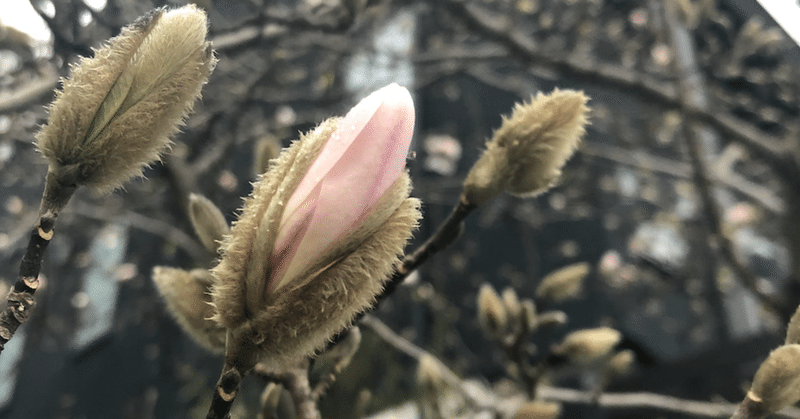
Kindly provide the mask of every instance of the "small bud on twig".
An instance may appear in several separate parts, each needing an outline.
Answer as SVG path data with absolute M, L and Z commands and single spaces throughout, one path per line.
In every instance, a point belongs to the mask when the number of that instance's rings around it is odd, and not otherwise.
M 500 338 L 506 332 L 508 318 L 506 310 L 502 300 L 489 283 L 482 284 L 478 293 L 477 305 L 479 322 L 487 335 L 493 338 Z
M 574 152 L 584 132 L 589 109 L 586 105 L 588 98 L 581 92 L 555 89 L 550 95 L 539 93 L 527 104 L 517 104 L 511 116 L 504 119 L 500 128 L 496 131 L 483 154 L 471 169 L 464 182 L 463 199 L 471 205 L 481 205 L 504 191 L 520 196 L 535 196 L 549 189 L 560 175 L 562 167 Z
M 189 211 L 190 219 L 197 235 L 203 245 L 210 251 L 216 253 L 223 238 L 229 233 L 230 229 L 222 213 L 216 205 L 208 199 L 201 195 L 192 193 L 189 197 Z
M 556 303 L 576 297 L 582 292 L 584 278 L 588 275 L 590 268 L 589 264 L 585 262 L 581 262 L 560 269 L 550 273 L 540 283 L 536 290 L 536 296 L 541 299 L 549 300 Z
M 565 356 L 573 362 L 584 363 L 589 363 L 604 357 L 608 355 L 620 341 L 622 336 L 619 331 L 606 327 L 599 327 L 601 328 L 588 329 L 576 331 L 569 334 L 565 337 L 561 343 L 553 348 L 553 353 L 557 355 Z
M 156 266 L 153 270 L 153 281 L 166 302 L 169 310 L 183 328 L 197 343 L 214 352 L 222 352 L 225 346 L 225 330 L 210 319 L 214 313 L 209 292 L 214 277 L 205 269 L 197 269 L 190 271 L 160 266 Z
M 513 419 L 553 419 L 558 418 L 561 413 L 561 408 L 560 404 L 556 403 L 535 400 L 524 404 L 514 413 Z

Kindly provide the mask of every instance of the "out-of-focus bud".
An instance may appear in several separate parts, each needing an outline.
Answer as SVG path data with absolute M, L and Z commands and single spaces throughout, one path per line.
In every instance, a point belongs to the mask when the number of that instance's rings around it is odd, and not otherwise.
M 549 189 L 560 175 L 562 167 L 574 152 L 584 132 L 589 109 L 586 105 L 588 98 L 581 92 L 555 89 L 550 95 L 539 93 L 527 104 L 517 104 L 511 116 L 504 119 L 502 125 L 494 134 L 483 154 L 471 169 L 464 182 L 463 200 L 472 205 L 481 205 L 504 191 L 520 196 L 535 196 Z
M 409 197 L 410 179 L 404 168 L 413 130 L 414 112 L 410 92 L 393 83 L 365 98 L 343 118 L 326 121 L 281 153 L 270 169 L 256 184 L 229 236 L 223 241 L 221 261 L 212 271 L 217 279 L 212 295 L 216 310 L 215 320 L 233 332 L 233 345 L 252 346 L 270 367 L 278 369 L 314 352 L 325 344 L 328 338 L 348 325 L 356 314 L 372 304 L 398 259 L 419 218 L 419 201 Z
M 346 368 L 359 348 L 362 337 L 362 335 L 359 327 L 354 326 L 347 331 L 346 337 L 326 351 L 323 356 L 332 360 L 334 364 L 334 370 L 337 373 Z
M 423 417 L 430 418 L 440 418 L 444 417 L 439 400 L 446 388 L 445 382 L 442 377 L 438 362 L 433 356 L 426 354 L 420 358 L 417 371 L 417 380 L 419 401 Z
M 540 324 L 539 316 L 534 301 L 530 299 L 524 299 L 521 303 L 520 323 L 523 331 L 523 335 L 528 335 L 538 328 Z
M 538 314 L 536 321 L 536 327 L 557 327 L 565 325 L 568 321 L 568 317 L 566 313 L 558 310 L 548 311 Z
M 785 343 L 786 345 L 795 344 L 800 344 L 800 305 L 791 318 L 787 327 L 787 331 Z
M 554 354 L 567 357 L 570 361 L 580 363 L 589 363 L 604 357 L 608 355 L 620 341 L 622 336 L 619 331 L 606 327 L 581 330 L 569 333 L 559 345 L 554 346 L 553 351 Z
M 280 399 L 283 388 L 281 384 L 272 382 L 268 383 L 261 396 L 261 411 L 259 414 L 258 419 L 272 419 L 277 417 L 277 411 L 280 401 Z
M 268 171 L 270 163 L 272 160 L 278 157 L 281 151 L 281 145 L 277 139 L 271 135 L 267 135 L 255 142 L 254 149 L 253 173 L 258 176 Z
M 556 403 L 541 401 L 533 401 L 523 404 L 515 413 L 512 419 L 554 419 L 560 416 L 561 412 L 561 408 L 560 404 Z
M 95 51 L 94 58 L 83 58 L 72 69 L 70 78 L 63 80 L 63 87 L 50 107 L 48 121 L 37 136 L 39 150 L 49 162 L 49 171 L 60 186 L 85 185 L 102 192 L 113 190 L 134 176 L 141 175 L 143 167 L 155 161 L 169 145 L 169 139 L 192 108 L 215 63 L 210 43 L 206 41 L 207 23 L 206 14 L 191 4 L 174 10 L 157 9 L 125 28 L 106 45 Z
M 428 354 L 424 354 L 419 361 L 417 373 L 417 381 L 419 386 L 426 391 L 432 391 L 439 394 L 445 385 L 438 362 L 435 358 Z
M 555 303 L 577 297 L 582 290 L 585 277 L 589 274 L 590 266 L 587 262 L 581 262 L 560 269 L 550 273 L 540 283 L 536 290 L 536 296 L 541 299 L 549 300 Z
M 768 413 L 776 412 L 800 400 L 800 345 L 795 344 L 781 346 L 775 349 L 761 365 L 755 375 L 747 397 L 758 403 L 763 410 Z
M 513 288 L 508 287 L 504 289 L 501 295 L 506 314 L 507 314 L 507 324 L 508 322 L 507 330 L 511 333 L 517 333 L 522 326 L 522 321 L 523 309 L 516 292 Z
M 609 361 L 607 366 L 610 373 L 615 376 L 623 375 L 628 373 L 636 359 L 635 354 L 632 350 L 626 349 L 615 354 Z
M 169 310 L 183 328 L 197 343 L 214 352 L 222 352 L 225 346 L 225 330 L 217 325 L 211 318 L 214 313 L 209 292 L 213 278 L 207 270 L 197 269 L 190 271 L 161 266 L 156 266 L 153 271 L 153 280 L 164 299 Z
M 494 338 L 498 338 L 502 337 L 506 330 L 508 321 L 507 313 L 503 302 L 490 283 L 482 284 L 478 293 L 477 303 L 479 322 L 487 335 Z
M 229 233 L 230 229 L 222 213 L 216 205 L 208 199 L 201 195 L 192 193 L 189 198 L 189 213 L 191 222 L 200 241 L 210 251 L 216 253 L 223 238 Z

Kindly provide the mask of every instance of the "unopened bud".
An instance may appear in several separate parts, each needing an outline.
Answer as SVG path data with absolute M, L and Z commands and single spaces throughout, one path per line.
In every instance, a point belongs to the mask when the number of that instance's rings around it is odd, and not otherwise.
M 157 9 L 125 28 L 106 45 L 95 51 L 94 58 L 83 58 L 73 67 L 70 78 L 63 80 L 63 87 L 50 107 L 48 121 L 37 136 L 39 151 L 49 160 L 49 171 L 60 185 L 85 185 L 102 192 L 113 190 L 131 178 L 141 174 L 143 167 L 157 160 L 169 144 L 169 139 L 192 107 L 215 64 L 210 44 L 206 42 L 207 22 L 205 13 L 191 4 L 175 10 Z
M 487 334 L 494 338 L 499 338 L 505 333 L 508 319 L 505 307 L 500 297 L 489 283 L 485 283 L 480 286 L 477 302 L 479 322 Z
M 266 172 L 270 168 L 270 163 L 273 159 L 277 158 L 281 151 L 281 145 L 275 137 L 268 135 L 255 142 L 254 151 L 254 155 L 253 170 L 255 175 L 258 176 Z
M 557 270 L 547 275 L 541 282 L 536 290 L 536 296 L 541 299 L 549 300 L 555 303 L 577 297 L 582 290 L 585 277 L 589 274 L 590 266 L 587 262 L 580 262 Z
M 283 389 L 282 385 L 273 382 L 268 383 L 261 396 L 261 411 L 259 415 L 259 419 L 271 419 L 277 417 L 277 411 Z
M 791 318 L 787 327 L 787 331 L 785 343 L 786 345 L 793 344 L 800 344 L 800 305 Z
M 200 241 L 210 251 L 216 253 L 223 238 L 228 234 L 230 229 L 222 213 L 216 205 L 208 199 L 201 195 L 192 193 L 189 198 L 189 213 L 191 222 Z
M 535 196 L 549 189 L 560 175 L 561 169 L 574 152 L 584 132 L 589 109 L 586 105 L 588 98 L 581 92 L 555 89 L 550 95 L 539 93 L 528 104 L 517 104 L 510 117 L 504 117 L 502 125 L 494 134 L 483 154 L 471 169 L 464 182 L 463 200 L 472 205 L 481 205 L 504 191 L 520 196 Z
M 561 408 L 560 404 L 556 403 L 541 401 L 531 401 L 524 404 L 515 412 L 513 419 L 556 419 L 561 413 Z
M 620 341 L 622 336 L 619 331 L 606 327 L 599 327 L 601 328 L 588 329 L 576 331 L 569 334 L 565 337 L 561 344 L 554 346 L 553 351 L 555 354 L 567 357 L 573 362 L 584 363 L 595 361 L 608 355 Z
M 761 365 L 754 376 L 748 397 L 755 401 L 760 403 L 763 410 L 770 413 L 778 411 L 789 405 L 793 404 L 800 400 L 800 344 L 791 344 L 779 347 L 770 353 L 768 357 Z
M 548 311 L 539 314 L 537 318 L 537 327 L 557 327 L 565 325 L 568 321 L 568 317 L 566 313 L 558 310 Z
M 538 328 L 541 323 L 535 304 L 532 299 L 524 299 L 521 304 L 521 313 L 520 318 L 522 330 L 525 335 L 529 334 Z
M 426 393 L 440 394 L 445 385 L 438 361 L 432 356 L 428 354 L 424 354 L 419 360 L 417 372 L 417 381 L 420 389 Z
M 516 292 L 513 288 L 508 287 L 504 289 L 501 295 L 504 307 L 507 314 L 507 318 L 508 328 L 512 333 L 520 328 L 523 314 L 523 309 Z
M 631 368 L 636 359 L 635 354 L 632 350 L 626 349 L 615 354 L 608 362 L 608 371 L 615 376 L 627 374 Z
M 168 309 L 182 327 L 197 343 L 214 352 L 222 352 L 225 346 L 225 330 L 210 319 L 214 313 L 209 292 L 214 279 L 207 270 L 197 269 L 190 271 L 161 266 L 156 266 L 153 270 L 153 279 L 156 286 L 166 303 Z

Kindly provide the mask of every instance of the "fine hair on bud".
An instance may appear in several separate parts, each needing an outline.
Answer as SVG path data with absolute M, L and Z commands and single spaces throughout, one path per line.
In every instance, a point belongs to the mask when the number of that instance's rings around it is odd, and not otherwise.
M 586 363 L 594 361 L 607 356 L 616 346 L 620 342 L 622 337 L 620 332 L 612 328 L 604 327 L 598 328 L 586 329 L 573 332 L 567 335 L 560 344 L 556 345 L 553 349 L 553 353 L 557 355 L 565 356 L 573 362 L 580 363 Z
M 756 402 L 760 402 L 765 412 L 776 412 L 800 400 L 800 344 L 791 344 L 779 347 L 770 353 L 768 357 L 761 365 L 754 376 L 748 397 Z
M 503 301 L 490 283 L 483 283 L 479 290 L 477 300 L 478 316 L 479 322 L 487 335 L 493 338 L 501 338 L 507 329 L 508 317 Z
M 590 265 L 586 262 L 581 262 L 557 270 L 547 275 L 540 283 L 536 290 L 536 295 L 538 298 L 548 300 L 556 303 L 577 297 L 581 292 L 583 288 L 583 283 L 590 270 Z
M 234 335 L 254 342 L 263 365 L 270 370 L 278 370 L 324 347 L 329 338 L 349 325 L 358 313 L 373 305 L 399 258 L 420 217 L 420 201 L 409 197 L 411 185 L 408 173 L 404 171 L 380 197 L 374 207 L 359 223 L 332 246 L 307 263 L 297 275 L 282 282 L 281 287 L 270 287 L 270 276 L 276 267 L 270 262 L 279 225 L 287 202 L 341 120 L 334 117 L 304 135 L 276 158 L 267 173 L 256 183 L 253 193 L 246 200 L 241 214 L 223 243 L 220 263 L 212 271 L 217 280 L 212 291 L 216 321 L 230 329 L 240 331 Z M 250 344 L 243 341 L 241 347 Z
M 152 276 L 157 289 L 164 299 L 169 310 L 184 330 L 200 345 L 214 352 L 222 352 L 225 347 L 225 330 L 210 319 L 214 313 L 209 292 L 214 279 L 208 270 L 202 269 L 196 269 L 191 271 L 161 266 L 155 266 Z
M 556 89 L 550 94 L 539 93 L 528 103 L 517 104 L 510 117 L 504 117 L 502 123 L 486 146 L 486 150 L 472 168 L 464 182 L 464 200 L 473 205 L 481 205 L 504 191 L 524 197 L 537 195 L 549 189 L 560 175 L 561 169 L 577 148 L 588 120 L 587 96 L 577 91 Z
M 565 325 L 568 321 L 568 317 L 566 313 L 562 311 L 557 310 L 543 312 L 538 314 L 536 318 L 536 327 L 556 327 Z
M 60 185 L 85 185 L 99 192 L 107 192 L 119 187 L 130 178 L 140 175 L 144 167 L 159 159 L 160 154 L 169 146 L 170 136 L 176 132 L 183 119 L 191 110 L 216 62 L 206 37 L 207 21 L 205 13 L 192 4 L 173 10 L 157 9 L 123 29 L 119 35 L 109 40 L 107 44 L 96 50 L 93 58 L 83 58 L 71 68 L 71 76 L 61 81 L 63 86 L 50 106 L 48 120 L 37 136 L 37 147 L 49 163 L 49 170 Z
M 192 193 L 189 198 L 189 212 L 190 220 L 198 237 L 203 245 L 210 251 L 216 253 L 221 242 L 224 236 L 228 234 L 230 229 L 221 211 L 213 202 L 201 195 Z

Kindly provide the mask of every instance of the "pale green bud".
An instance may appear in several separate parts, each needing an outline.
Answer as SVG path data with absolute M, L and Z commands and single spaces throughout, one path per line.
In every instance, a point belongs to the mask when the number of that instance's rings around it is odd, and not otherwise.
M 581 262 L 557 270 L 547 275 L 541 282 L 536 290 L 536 297 L 551 301 L 555 303 L 577 297 L 582 290 L 585 277 L 589 274 L 590 266 L 587 262 Z
M 199 239 L 206 248 L 212 252 L 216 253 L 223 238 L 229 233 L 230 229 L 222 213 L 216 205 L 202 195 L 191 193 L 189 199 L 189 213 L 191 222 Z
M 161 266 L 153 268 L 153 279 L 156 286 L 166 303 L 168 309 L 182 327 L 197 343 L 214 352 L 221 352 L 225 347 L 226 331 L 211 319 L 214 313 L 209 292 L 214 279 L 207 270 L 197 269 L 190 271 Z
M 503 123 L 487 144 L 487 148 L 468 174 L 464 182 L 463 199 L 471 205 L 481 205 L 504 191 L 520 196 L 535 196 L 549 189 L 561 173 L 561 169 L 574 152 L 584 132 L 589 109 L 586 105 L 588 98 L 581 92 L 555 89 L 550 95 L 539 93 L 527 104 L 517 104 L 511 116 L 503 119 Z
M 49 170 L 61 186 L 85 185 L 102 192 L 113 190 L 131 178 L 141 174 L 143 167 L 154 162 L 169 145 L 169 137 L 176 132 L 183 119 L 191 110 L 215 63 L 210 43 L 206 42 L 207 22 L 205 13 L 191 4 L 175 10 L 157 9 L 125 28 L 104 46 L 96 50 L 94 58 L 83 58 L 72 67 L 71 76 L 63 81 L 63 87 L 50 107 L 48 121 L 37 136 L 39 150 L 49 162 Z

